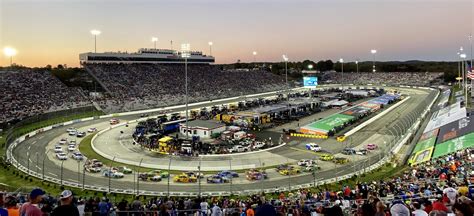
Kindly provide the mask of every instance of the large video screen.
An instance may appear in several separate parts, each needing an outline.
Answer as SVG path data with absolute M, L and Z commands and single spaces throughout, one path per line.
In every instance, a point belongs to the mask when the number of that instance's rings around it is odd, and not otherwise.
M 316 77 L 303 77 L 304 86 L 307 87 L 316 87 L 318 84 L 318 78 Z

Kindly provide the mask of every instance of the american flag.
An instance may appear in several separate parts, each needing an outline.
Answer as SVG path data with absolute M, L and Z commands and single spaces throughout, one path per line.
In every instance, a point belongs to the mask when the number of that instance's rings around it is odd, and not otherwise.
M 467 71 L 468 71 L 466 76 L 472 80 L 474 79 L 474 71 L 472 67 L 470 66 L 472 65 L 467 64 Z

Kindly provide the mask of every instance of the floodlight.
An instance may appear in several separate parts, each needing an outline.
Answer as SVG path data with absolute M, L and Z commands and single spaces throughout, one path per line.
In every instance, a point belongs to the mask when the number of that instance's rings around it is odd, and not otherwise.
M 90 31 L 92 35 L 100 35 L 101 33 L 101 31 L 97 30 L 92 30 Z
M 3 51 L 4 51 L 4 53 L 7 57 L 11 57 L 16 55 L 17 53 L 17 51 L 13 48 L 9 47 L 5 47 Z

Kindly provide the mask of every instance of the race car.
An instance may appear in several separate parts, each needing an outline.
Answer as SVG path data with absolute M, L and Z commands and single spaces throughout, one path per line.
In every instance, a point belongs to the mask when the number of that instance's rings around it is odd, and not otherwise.
M 368 152 L 368 150 L 364 149 L 359 149 L 361 150 L 356 150 L 356 155 L 366 155 Z
M 279 165 L 274 169 L 278 172 L 281 170 L 288 169 L 289 165 L 283 164 Z
M 287 169 L 283 169 L 278 172 L 282 175 L 295 175 L 301 172 L 299 168 L 296 168 L 292 166 L 288 166 L 288 168 Z
M 228 149 L 229 153 L 238 153 L 245 152 L 249 151 L 249 148 L 247 147 L 245 147 L 241 145 L 238 145 L 234 146 L 232 148 Z
M 76 136 L 77 132 L 78 131 L 69 131 L 68 134 L 70 136 Z
M 147 173 L 141 173 L 138 175 L 138 179 L 142 180 L 143 181 L 147 181 L 148 180 L 148 176 Z M 161 181 L 161 176 L 159 176 L 160 178 Z
M 233 171 L 229 171 L 226 170 L 222 171 L 216 174 L 222 177 L 226 177 L 230 178 L 239 177 L 238 173 L 237 173 Z
M 72 144 L 68 145 L 68 151 L 75 151 L 76 149 L 76 145 L 70 145 Z
M 57 153 L 56 156 L 59 160 L 67 160 L 67 155 L 65 153 L 61 152 L 59 153 Z
M 71 127 L 67 129 L 66 132 L 69 132 L 67 133 L 71 132 L 75 132 L 77 129 L 73 127 Z
M 94 128 L 89 128 L 87 132 L 90 133 L 96 132 L 97 130 L 97 128 L 93 127 Z
M 351 155 L 356 154 L 356 150 L 355 150 L 351 148 L 344 148 L 342 152 L 342 154 L 349 155 Z
M 97 166 L 90 165 L 86 165 L 85 168 L 86 171 L 93 173 L 97 173 L 101 171 L 101 168 Z
M 197 182 L 197 178 L 195 177 L 189 177 L 188 175 L 184 174 L 179 174 L 181 175 L 174 176 L 173 180 L 174 182 L 187 183 L 192 183 Z
M 340 157 L 338 158 L 336 158 L 334 159 L 334 163 L 339 164 L 344 164 L 349 162 L 350 161 L 346 158 Z
M 123 166 L 115 168 L 120 172 L 124 173 L 125 174 L 130 174 L 132 173 L 132 169 L 129 168 L 125 166 Z
M 163 178 L 167 178 L 169 177 L 169 173 L 167 171 L 157 170 L 153 170 L 151 171 L 150 171 L 147 173 L 148 177 L 152 177 L 158 175 L 162 177 Z
M 367 144 L 366 149 L 369 150 L 373 150 L 377 149 L 377 145 L 375 144 Z
M 69 145 L 76 145 L 76 143 L 77 145 L 76 140 L 71 140 L 70 142 L 69 140 Z
M 123 178 L 124 176 L 124 174 L 120 172 L 115 172 L 108 169 L 104 169 L 102 172 L 102 175 L 105 177 L 119 178 Z
M 316 163 L 314 162 L 316 161 L 309 159 L 302 159 L 296 163 L 300 166 L 310 166 Z
M 197 178 L 204 178 L 204 174 L 203 173 L 188 171 L 189 172 L 185 172 L 185 174 L 191 177 L 192 176 L 196 177 Z
M 267 173 L 263 170 L 251 169 L 246 172 L 246 176 L 247 180 L 252 181 L 256 180 L 260 180 L 267 179 L 268 178 Z
M 323 154 L 319 156 L 319 159 L 323 161 L 332 161 L 334 158 L 334 156 L 329 154 Z
M 318 144 L 314 143 L 309 143 L 305 145 L 307 150 L 318 152 L 322 150 L 322 149 Z
M 226 183 L 230 182 L 230 178 L 224 177 L 217 175 L 213 175 L 208 177 L 207 178 L 207 183 L 215 183 L 217 184 L 222 183 Z
M 91 165 L 99 167 L 102 167 L 103 165 L 103 163 L 96 159 L 92 159 L 87 161 L 86 160 L 86 165 Z
M 259 149 L 264 148 L 266 144 L 263 142 L 255 142 L 255 143 L 252 147 L 253 150 L 255 150 Z
M 77 138 L 84 137 L 86 134 L 86 132 L 77 132 L 76 136 L 79 137 Z
M 83 160 L 83 155 L 79 152 L 75 152 L 71 154 L 71 158 L 75 159 L 76 160 Z
M 61 145 L 67 144 L 67 138 L 62 138 L 59 142 L 60 146 Z
M 151 176 L 150 180 L 156 182 L 163 180 L 162 179 L 160 175 L 156 175 L 152 177 Z
M 113 118 L 109 121 L 110 125 L 114 125 L 119 123 L 120 122 L 119 119 L 115 118 Z
M 305 172 L 312 172 L 316 170 L 320 170 L 322 168 L 320 167 L 315 164 L 314 165 L 305 167 L 303 170 Z
M 57 153 L 62 153 L 63 151 L 62 147 L 58 145 L 56 145 L 54 149 L 54 152 Z

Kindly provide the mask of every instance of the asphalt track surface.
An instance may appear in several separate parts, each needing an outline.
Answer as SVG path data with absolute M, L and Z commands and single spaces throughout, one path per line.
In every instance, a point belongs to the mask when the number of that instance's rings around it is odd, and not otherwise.
M 362 146 L 369 142 L 379 142 L 379 150 L 366 156 L 350 156 L 353 161 L 344 165 L 336 165 L 331 163 L 332 168 L 323 166 L 322 170 L 317 172 L 314 177 L 310 174 L 305 174 L 290 176 L 279 176 L 279 174 L 271 174 L 272 171 L 268 170 L 271 175 L 269 179 L 263 181 L 253 182 L 246 181 L 242 175 L 231 183 L 221 184 L 206 184 L 205 179 L 198 183 L 175 183 L 171 180 L 168 186 L 166 178 L 161 182 L 139 182 L 139 191 L 168 192 L 166 191 L 192 193 L 205 192 L 211 194 L 215 192 L 225 192 L 236 193 L 248 190 L 257 190 L 281 188 L 300 184 L 304 184 L 345 175 L 353 172 L 363 170 L 389 153 L 388 146 L 394 143 L 397 138 L 395 136 L 408 127 L 425 108 L 435 95 L 434 91 L 418 89 L 407 89 L 397 88 L 402 89 L 402 93 L 407 94 L 411 97 L 394 110 L 353 135 L 344 143 L 337 145 L 327 145 L 322 143 L 323 148 L 335 153 L 339 152 L 344 148 L 350 146 Z M 106 118 L 73 124 L 53 129 L 34 136 L 26 140 L 13 149 L 13 155 L 19 163 L 33 171 L 41 173 L 48 177 L 61 179 L 61 163 L 57 160 L 47 156 L 48 144 L 53 140 L 65 136 L 65 131 L 67 127 L 85 128 L 95 125 L 105 124 L 110 119 Z M 83 179 L 82 166 L 64 166 L 62 176 L 63 181 L 84 183 L 105 191 L 109 186 L 109 179 L 96 174 L 86 173 Z M 300 149 L 310 140 L 301 139 L 293 141 L 282 147 L 268 152 L 268 153 L 281 156 L 295 161 L 306 158 L 314 158 L 314 154 Z M 119 179 L 111 179 L 109 188 L 118 189 L 127 193 L 135 193 L 137 185 L 131 176 L 132 182 L 129 178 Z M 120 116 L 121 121 L 127 121 L 137 119 L 140 115 Z M 221 160 L 235 159 L 231 158 L 221 158 Z M 199 108 L 190 105 L 190 109 Z M 70 157 L 67 161 L 73 161 Z M 172 110 L 179 111 L 179 109 Z

